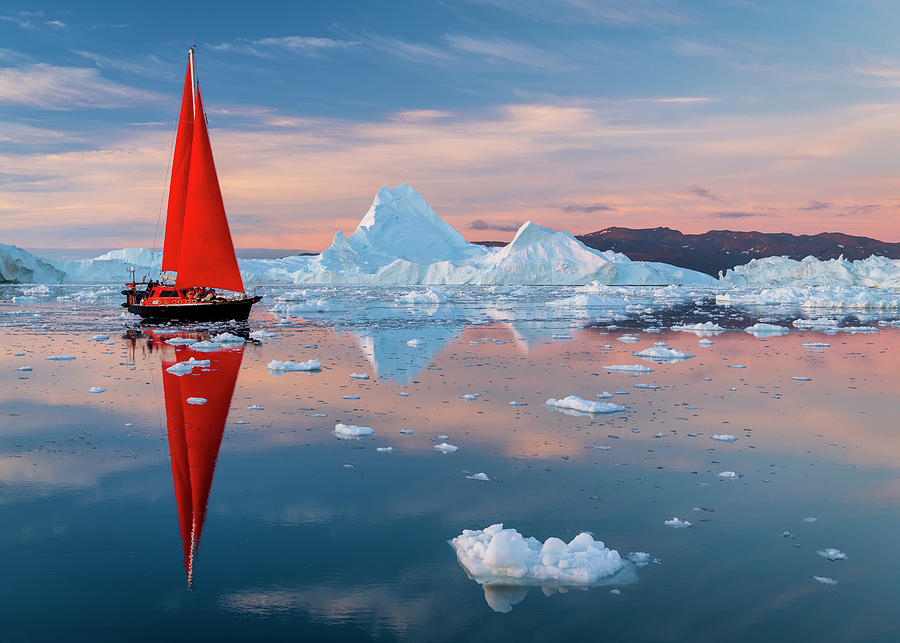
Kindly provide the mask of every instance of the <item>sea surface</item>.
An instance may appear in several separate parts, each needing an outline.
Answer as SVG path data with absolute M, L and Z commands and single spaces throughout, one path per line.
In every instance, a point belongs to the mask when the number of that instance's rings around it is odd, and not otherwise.
M 506 641 L 900 641 L 900 547 L 900 333 L 895 314 L 721 307 L 701 292 L 668 299 L 649 288 L 623 289 L 605 309 L 583 309 L 562 301 L 574 288 L 306 289 L 277 302 L 287 286 L 259 288 L 266 296 L 246 325 L 148 326 L 122 311 L 116 288 L 61 286 L 27 297 L 20 286 L 2 286 L 0 292 L 0 618 L 3 641 L 319 640 Z M 468 576 L 448 541 L 462 533 L 498 523 L 538 539 L 571 539 L 585 530 L 621 554 L 648 552 L 652 562 L 594 587 L 482 587 Z M 555 410 L 544 402 L 569 395 L 626 406 L 622 412 L 595 415 Z M 694 356 L 671 363 L 648 361 L 632 354 L 660 343 Z M 762 319 L 791 329 L 784 335 L 757 337 L 742 330 Z M 226 331 L 245 339 L 200 351 L 183 342 L 205 340 Z M 269 370 L 272 360 L 298 363 L 316 359 L 322 367 L 310 373 Z M 828 317 L 842 330 L 798 330 L 793 320 Z M 335 424 L 370 426 L 376 433 L 357 439 L 339 439 Z M 704 336 L 670 327 L 708 321 L 728 330 Z M 202 362 L 178 376 L 166 369 L 191 358 Z M 638 363 L 653 370 L 637 374 L 604 368 Z M 663 523 L 675 517 L 693 526 L 674 529 Z M 446 443 L 459 449 L 445 454 L 433 447 Z

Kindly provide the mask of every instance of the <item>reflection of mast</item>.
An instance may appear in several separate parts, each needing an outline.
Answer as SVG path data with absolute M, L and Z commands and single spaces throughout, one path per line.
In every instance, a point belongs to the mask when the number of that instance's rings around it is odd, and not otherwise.
M 189 588 L 193 582 L 193 565 L 203 526 L 217 458 L 236 380 L 243 354 L 243 346 L 210 352 L 191 351 L 189 345 L 175 348 L 175 361 L 164 360 L 162 364 L 169 447 L 180 528 L 184 551 L 184 561 Z M 211 360 L 208 368 L 195 367 L 192 373 L 180 376 L 174 375 L 166 370 L 176 362 L 185 361 L 191 357 L 200 360 Z M 187 404 L 187 398 L 202 398 L 208 401 L 203 404 Z

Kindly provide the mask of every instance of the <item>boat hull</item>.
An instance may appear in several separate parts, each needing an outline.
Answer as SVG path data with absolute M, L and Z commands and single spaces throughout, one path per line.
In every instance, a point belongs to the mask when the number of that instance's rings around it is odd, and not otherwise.
M 175 304 L 171 305 L 159 304 L 152 305 L 136 304 L 123 304 L 130 313 L 138 315 L 146 320 L 161 321 L 182 321 L 191 322 L 224 321 L 234 320 L 241 321 L 248 319 L 252 305 L 258 302 L 262 297 L 257 296 L 245 299 L 216 302 L 202 302 L 187 304 Z

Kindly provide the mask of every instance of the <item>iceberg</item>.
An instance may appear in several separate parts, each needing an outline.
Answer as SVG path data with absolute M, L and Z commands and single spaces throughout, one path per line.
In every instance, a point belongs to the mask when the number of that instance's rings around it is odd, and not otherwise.
M 61 283 L 65 277 L 65 273 L 54 266 L 49 262 L 13 245 L 0 244 L 0 283 Z M 29 295 L 46 294 L 46 292 L 39 292 L 30 293 L 26 291 L 24 294 Z
M 626 407 L 612 403 L 586 400 L 574 395 L 570 395 L 562 399 L 557 399 L 551 398 L 546 401 L 547 406 L 554 407 L 565 410 L 572 410 L 584 413 L 594 414 L 603 413 L 610 413 L 624 411 Z

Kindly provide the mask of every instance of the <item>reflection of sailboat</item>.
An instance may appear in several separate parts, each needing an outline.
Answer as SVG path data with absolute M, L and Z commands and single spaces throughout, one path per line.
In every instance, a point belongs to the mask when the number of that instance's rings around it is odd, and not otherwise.
M 189 587 L 193 582 L 194 560 L 199 545 L 217 458 L 243 353 L 243 346 L 208 352 L 191 351 L 190 346 L 170 347 L 174 355 L 164 355 L 162 365 L 169 447 L 180 528 L 184 551 L 184 561 Z M 209 367 L 194 367 L 190 373 L 179 375 L 167 370 L 178 362 L 186 361 L 192 357 L 197 360 L 209 360 Z M 207 401 L 200 404 L 188 403 L 188 398 L 199 398 Z

